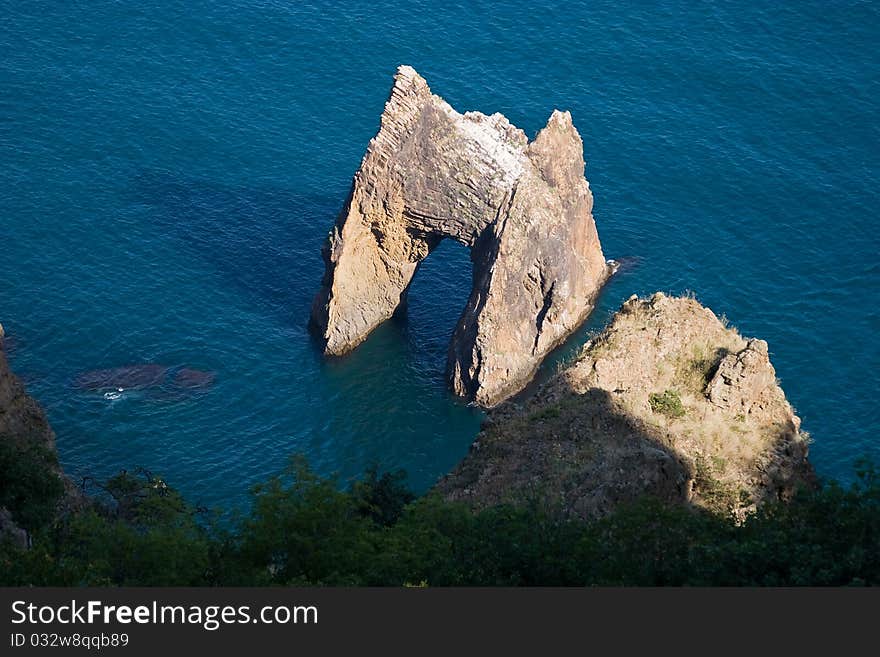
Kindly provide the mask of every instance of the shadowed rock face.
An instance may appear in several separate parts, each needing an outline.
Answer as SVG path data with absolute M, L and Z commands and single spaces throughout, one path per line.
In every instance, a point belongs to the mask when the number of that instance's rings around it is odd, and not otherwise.
M 11 371 L 8 365 L 5 352 L 0 342 L 0 440 L 13 439 L 32 442 L 50 450 L 55 450 L 55 436 L 40 405 L 27 394 L 21 382 Z M 2 327 L 0 327 L 0 340 L 2 340 Z
M 619 505 L 649 495 L 673 503 L 687 503 L 742 518 L 767 500 L 790 498 L 799 486 L 816 483 L 808 458 L 808 441 L 776 378 L 765 341 L 744 338 L 693 299 L 668 297 L 659 293 L 648 299 L 630 298 L 600 335 L 588 342 L 578 359 L 548 382 L 522 405 L 510 401 L 492 410 L 469 453 L 455 469 L 438 483 L 438 490 L 450 499 L 467 501 L 476 506 L 539 500 L 573 515 L 587 518 L 605 515 Z
M 418 266 L 445 237 L 470 247 L 473 266 L 473 289 L 451 341 L 447 372 L 453 391 L 484 406 L 492 406 L 526 385 L 544 355 L 580 324 L 592 308 L 594 297 L 609 274 L 592 217 L 592 196 L 584 175 L 583 144 L 568 112 L 555 111 L 533 142 L 501 114 L 459 113 L 429 90 L 427 83 L 411 67 L 399 67 L 378 133 L 369 145 L 347 201 L 325 247 L 326 274 L 312 309 L 312 324 L 323 340 L 325 353 L 337 356 L 355 348 L 402 303 Z
M 4 347 L 3 330 L 0 325 L 0 441 L 3 447 L 24 453 L 34 448 L 40 448 L 50 453 L 55 453 L 55 435 L 49 424 L 45 413 L 38 403 L 28 395 L 22 383 L 9 368 Z M 0 506 L 0 541 L 10 540 L 16 545 L 23 548 L 27 546 L 29 541 L 27 532 L 17 525 L 9 510 Z M 54 465 L 52 469 L 65 486 L 65 493 L 58 502 L 57 510 L 59 514 L 82 506 L 83 500 L 75 486 L 63 475 L 60 466 Z M 6 483 L 0 480 L 0 486 Z

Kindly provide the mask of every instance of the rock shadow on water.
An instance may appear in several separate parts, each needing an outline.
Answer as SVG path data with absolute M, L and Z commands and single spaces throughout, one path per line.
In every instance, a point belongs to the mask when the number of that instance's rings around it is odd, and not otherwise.
M 284 324 L 304 327 L 307 323 L 314 291 L 322 277 L 321 244 L 326 236 L 323 228 L 339 211 L 339 196 L 298 193 L 284 188 L 265 186 L 233 186 L 212 181 L 145 170 L 132 181 L 131 192 L 137 202 L 155 208 L 151 216 L 157 231 L 174 237 L 191 253 L 212 266 L 251 303 L 274 316 Z

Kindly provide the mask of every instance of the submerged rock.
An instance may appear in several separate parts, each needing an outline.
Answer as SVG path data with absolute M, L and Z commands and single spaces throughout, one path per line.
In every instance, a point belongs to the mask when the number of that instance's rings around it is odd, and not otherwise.
M 591 212 L 593 199 L 584 174 L 583 144 L 568 112 L 555 111 L 533 142 L 501 114 L 459 113 L 431 91 L 424 79 L 408 66 L 399 67 L 377 134 L 370 142 L 349 196 L 325 247 L 326 274 L 312 308 L 312 325 L 322 337 L 325 354 L 342 355 L 355 347 L 404 303 L 408 288 L 420 264 L 444 238 L 451 238 L 471 248 L 473 288 L 450 345 L 447 368 L 450 385 L 457 394 L 485 406 L 492 406 L 526 385 L 544 355 L 572 332 L 590 312 L 597 292 L 609 274 Z
M 522 406 L 509 402 L 492 411 L 466 458 L 437 485 L 444 496 L 481 506 L 536 499 L 582 518 L 605 515 L 617 505 L 649 494 L 670 502 L 689 503 L 740 518 L 768 499 L 788 499 L 800 485 L 814 485 L 815 478 L 808 460 L 808 439 L 777 381 L 765 341 L 745 339 L 692 298 L 671 298 L 659 293 L 645 301 L 632 296 L 600 335 L 587 343 L 577 360 L 550 380 Z
M 152 363 L 86 371 L 77 376 L 73 386 L 82 390 L 96 391 L 157 390 L 178 391 L 203 389 L 212 385 L 215 379 L 215 373 L 182 366 L 170 366 Z
M 165 382 L 168 366 L 157 364 L 141 364 L 86 371 L 77 376 L 74 383 L 75 387 L 82 389 L 95 391 L 120 388 L 129 389 L 141 389 L 159 385 Z
M 180 388 L 189 389 L 201 389 L 212 385 L 215 379 L 215 373 L 184 367 L 173 372 L 172 379 L 174 385 Z

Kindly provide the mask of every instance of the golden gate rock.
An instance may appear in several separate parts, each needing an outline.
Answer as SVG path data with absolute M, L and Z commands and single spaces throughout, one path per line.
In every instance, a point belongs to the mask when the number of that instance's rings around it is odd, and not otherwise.
M 547 352 L 564 340 L 590 313 L 597 293 L 609 274 L 592 215 L 593 198 L 584 174 L 583 144 L 568 112 L 555 111 L 533 141 L 500 114 L 459 113 L 430 90 L 424 79 L 408 66 L 399 67 L 375 137 L 370 141 L 347 201 L 325 245 L 325 276 L 312 308 L 312 323 L 328 355 L 341 355 L 353 349 L 402 304 L 419 265 L 445 237 L 469 246 L 473 265 L 473 289 L 450 342 L 447 376 L 455 393 L 484 406 L 492 406 L 524 387 Z

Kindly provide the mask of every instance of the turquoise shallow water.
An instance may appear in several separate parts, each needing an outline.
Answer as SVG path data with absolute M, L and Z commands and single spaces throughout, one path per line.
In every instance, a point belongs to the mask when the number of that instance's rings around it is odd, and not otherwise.
M 845 477 L 859 454 L 879 455 L 875 372 L 880 371 L 880 240 L 878 232 L 880 9 L 869 2 L 718 3 L 514 2 L 225 2 L 181 1 L 30 3 L 0 1 L 0 318 L 12 338 L 11 361 L 49 412 L 64 465 L 73 473 L 102 475 L 138 464 L 160 471 L 198 503 L 240 504 L 249 484 L 277 471 L 289 452 L 305 452 L 319 470 L 353 477 L 371 463 L 408 469 L 415 487 L 426 487 L 464 455 L 482 416 L 448 397 L 443 378 L 446 344 L 471 284 L 466 250 L 447 243 L 427 261 L 413 285 L 408 318 L 385 325 L 348 359 L 327 362 L 305 330 L 309 305 L 321 277 L 320 248 L 378 121 L 396 65 L 409 62 L 456 108 L 502 113 L 533 135 L 556 107 L 571 110 L 584 141 L 599 230 L 607 257 L 635 257 L 635 266 L 615 277 L 569 351 L 631 293 L 694 290 L 701 300 L 747 333 L 767 339 L 782 384 L 815 440 L 812 457 L 821 475 Z M 194 396 L 108 399 L 73 389 L 72 381 L 83 370 L 151 362 L 215 371 L 215 386 Z

